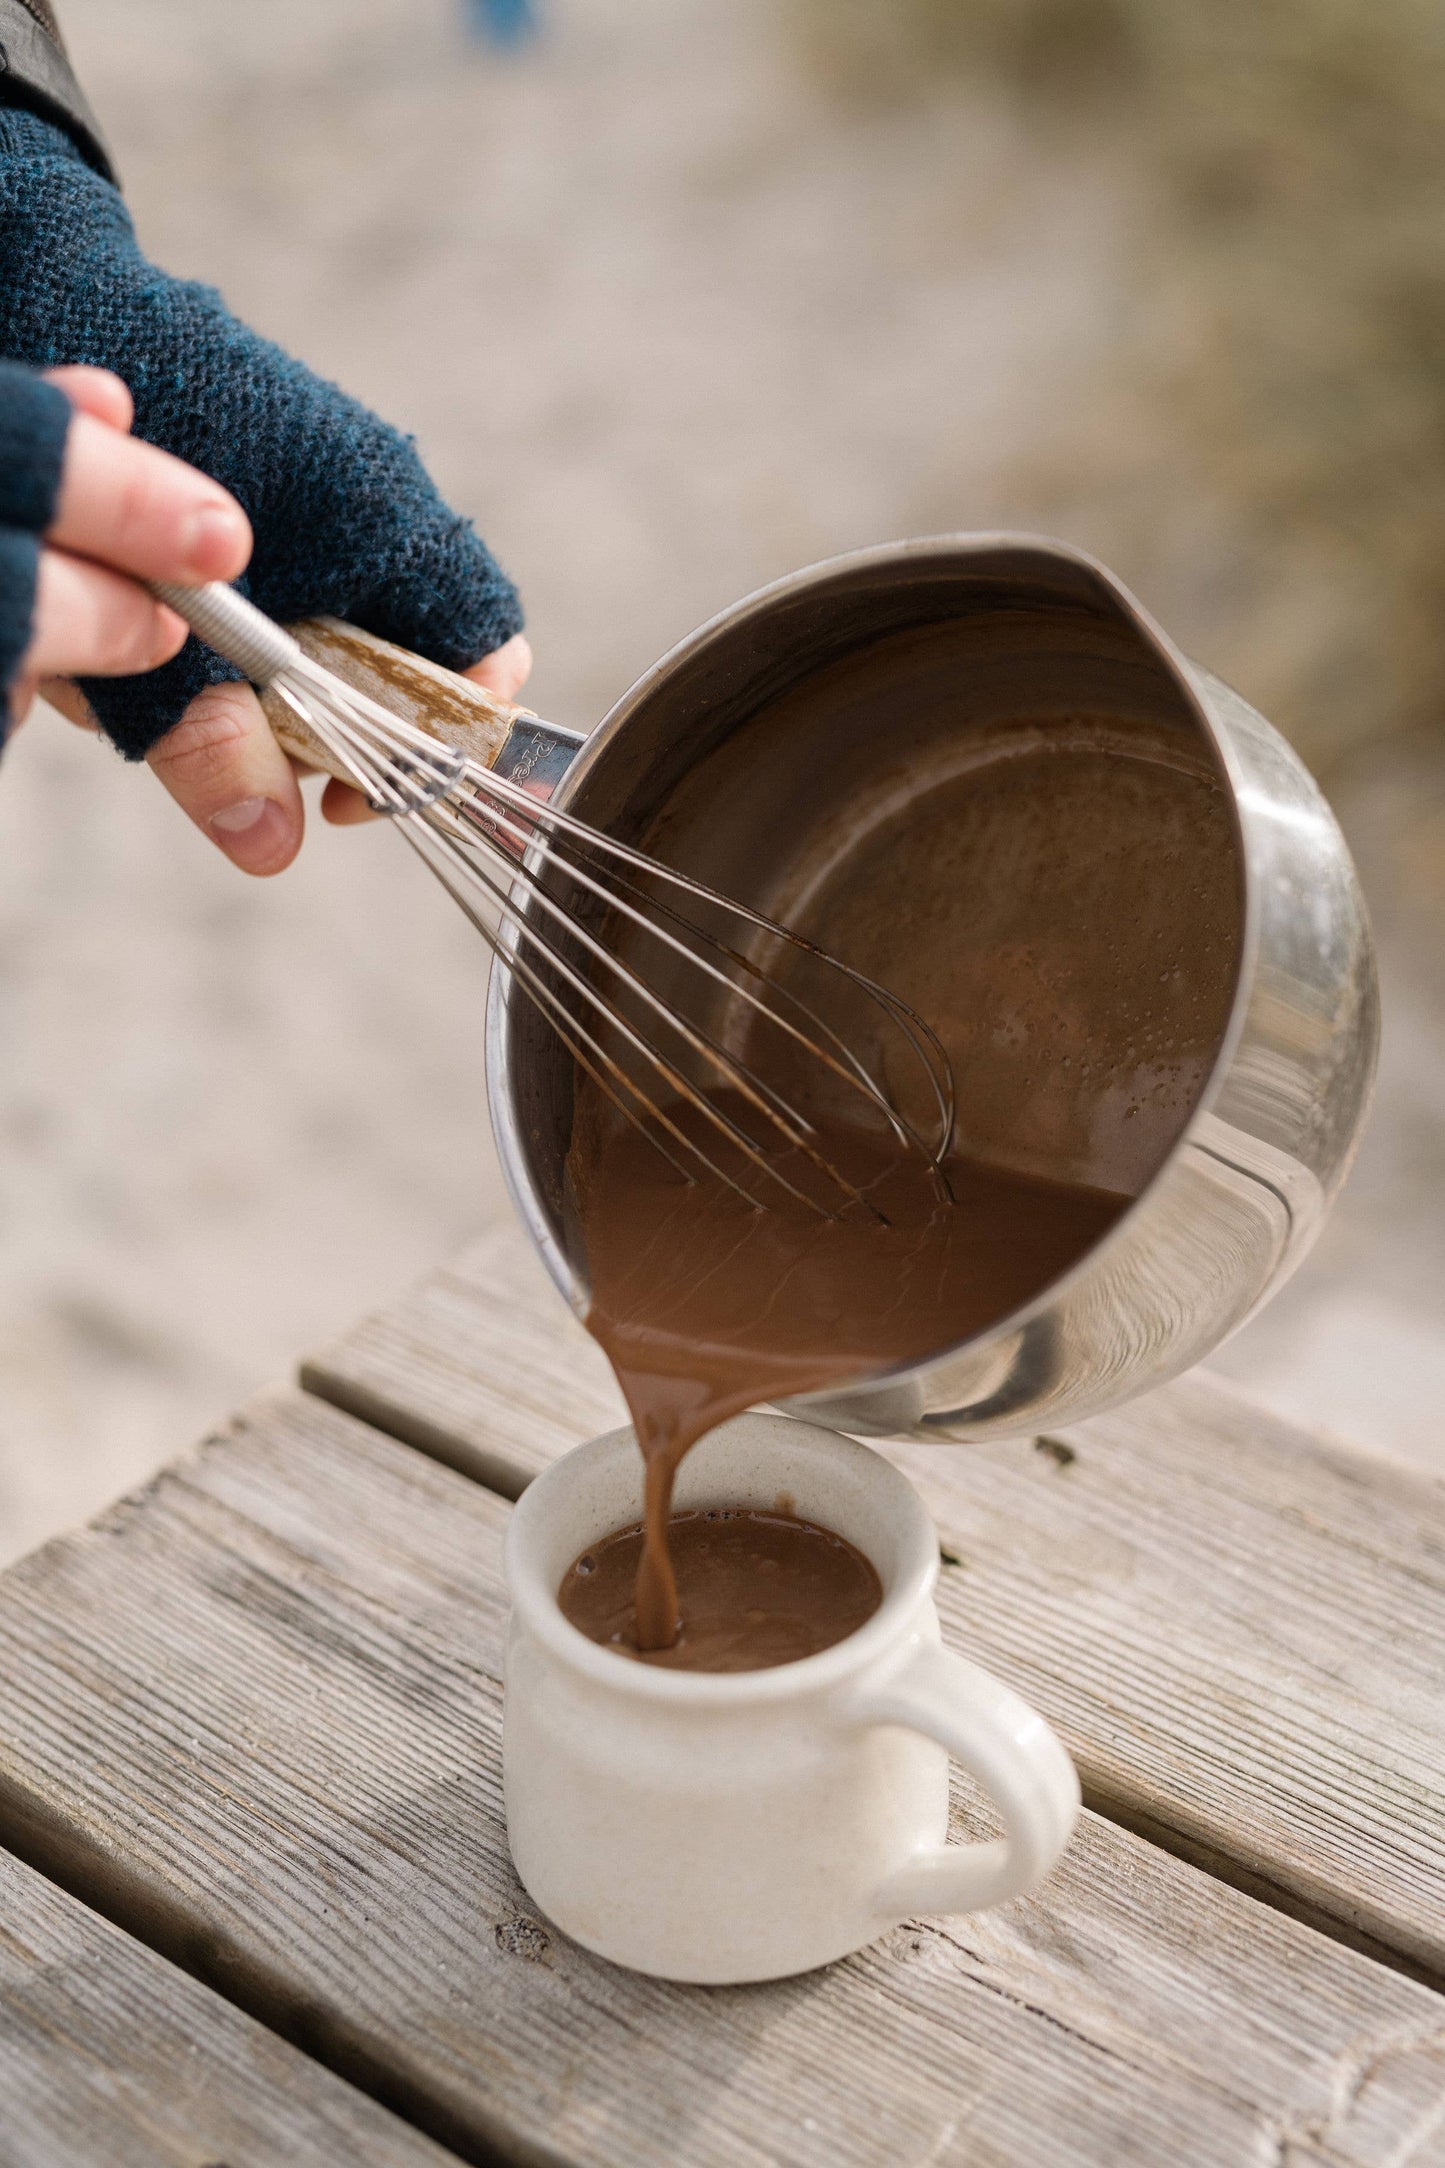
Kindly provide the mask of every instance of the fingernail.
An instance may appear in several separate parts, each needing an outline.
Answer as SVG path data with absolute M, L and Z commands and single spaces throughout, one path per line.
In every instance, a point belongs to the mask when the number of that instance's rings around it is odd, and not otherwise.
M 184 543 L 185 558 L 190 571 L 202 578 L 233 576 L 245 561 L 249 539 L 249 524 L 239 507 L 222 503 L 212 503 L 201 507 L 191 514 L 185 530 Z
M 293 815 L 272 799 L 251 796 L 211 816 L 209 826 L 218 845 L 239 869 L 255 874 L 270 874 L 289 864 L 300 842 L 299 807 Z
M 212 827 L 226 834 L 240 834 L 254 827 L 262 818 L 271 802 L 263 796 L 254 796 L 242 800 L 212 815 L 209 822 Z

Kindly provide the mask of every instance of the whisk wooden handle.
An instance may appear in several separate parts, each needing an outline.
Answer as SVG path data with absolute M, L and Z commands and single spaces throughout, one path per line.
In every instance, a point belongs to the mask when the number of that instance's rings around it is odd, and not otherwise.
M 319 617 L 294 624 L 287 629 L 305 653 L 355 689 L 372 697 L 397 715 L 450 744 L 484 766 L 492 766 L 521 710 L 499 699 L 468 680 L 340 620 Z M 261 700 L 279 742 L 296 757 L 331 774 L 342 772 L 293 709 L 272 691 L 262 691 Z
M 464 678 L 341 621 L 316 617 L 283 630 L 235 588 L 217 581 L 194 587 L 154 581 L 150 590 L 184 619 L 205 643 L 237 666 L 262 692 L 263 705 L 280 742 L 298 758 L 366 791 L 381 811 L 416 813 L 432 800 L 416 796 L 415 762 L 446 789 L 455 778 L 456 762 L 417 744 L 417 733 L 425 734 L 542 799 L 562 780 L 583 740 L 579 734 L 504 701 Z M 367 773 L 367 757 L 375 763 L 378 728 L 382 733 L 381 762 L 386 769 L 403 737 L 410 739 L 407 777 Z M 358 725 L 373 736 L 369 755 L 353 733 Z M 367 697 L 348 704 L 341 684 Z M 327 710 L 350 706 L 350 721 Z

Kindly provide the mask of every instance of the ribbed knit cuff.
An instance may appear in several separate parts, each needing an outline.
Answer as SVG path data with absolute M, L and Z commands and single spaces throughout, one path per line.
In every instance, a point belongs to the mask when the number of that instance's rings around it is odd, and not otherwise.
M 66 442 L 73 410 L 63 391 L 20 364 L 0 361 L 0 525 L 41 535 L 53 517 L 58 496 Z

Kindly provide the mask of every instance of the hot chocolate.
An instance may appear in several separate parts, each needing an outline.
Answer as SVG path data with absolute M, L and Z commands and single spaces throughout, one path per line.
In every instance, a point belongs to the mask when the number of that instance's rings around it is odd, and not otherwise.
M 880 1580 L 870 1561 L 842 1536 L 781 1510 L 714 1508 L 673 1515 L 666 1532 L 683 1624 L 671 1647 L 644 1649 L 638 1643 L 635 1593 L 645 1534 L 640 1523 L 619 1529 L 585 1551 L 569 1567 L 557 1595 L 563 1614 L 589 1638 L 645 1662 L 698 1671 L 729 1672 L 769 1668 L 812 1655 L 851 1634 L 875 1612 L 883 1596 Z
M 637 1636 L 643 1649 L 666 1649 L 677 1634 L 680 1601 L 668 1560 L 668 1520 L 675 1470 L 689 1447 L 714 1426 L 753 1405 L 823 1388 L 929 1354 L 997 1321 L 1068 1267 L 1112 1224 L 1129 1200 L 1120 1195 L 1018 1175 L 953 1154 L 938 1177 L 921 1155 L 900 1156 L 884 1137 L 838 1127 L 821 1138 L 832 1161 L 846 1168 L 875 1208 L 830 1218 L 780 1189 L 776 1203 L 760 1211 L 716 1174 L 685 1181 L 644 1134 L 614 1121 L 579 1127 L 572 1168 L 593 1287 L 587 1326 L 607 1352 L 627 1400 L 646 1465 L 646 1543 L 637 1578 Z M 790 1164 L 801 1188 L 809 1177 L 800 1152 Z

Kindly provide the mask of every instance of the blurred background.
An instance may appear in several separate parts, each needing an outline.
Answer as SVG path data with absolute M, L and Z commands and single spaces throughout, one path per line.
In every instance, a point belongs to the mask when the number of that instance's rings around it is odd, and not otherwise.
M 698 0 L 126 0 L 60 0 L 77 68 L 110 133 L 144 246 L 166 268 L 218 284 L 237 310 L 404 427 L 524 589 L 541 712 L 586 727 L 678 636 L 758 583 L 832 552 L 905 534 L 1004 524 L 1050 530 L 1097 550 L 1183 642 L 1284 728 L 1324 780 L 1358 856 L 1382 948 L 1388 1030 L 1375 1120 L 1336 1218 L 1295 1282 L 1214 1363 L 1282 1410 L 1445 1473 L 1445 800 L 1445 16 L 1418 0 Z M 392 836 L 315 828 L 297 868 L 270 885 L 245 882 L 187 826 L 151 780 L 40 709 L 5 757 L 0 828 L 0 1561 L 99 1506 L 504 1210 L 482 1092 L 482 946 Z

